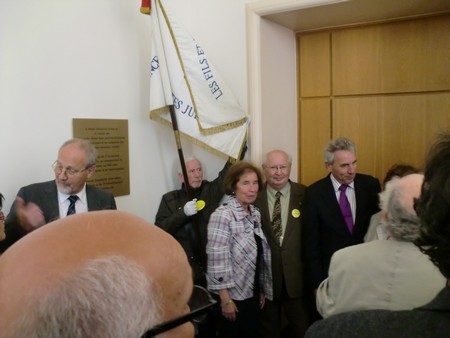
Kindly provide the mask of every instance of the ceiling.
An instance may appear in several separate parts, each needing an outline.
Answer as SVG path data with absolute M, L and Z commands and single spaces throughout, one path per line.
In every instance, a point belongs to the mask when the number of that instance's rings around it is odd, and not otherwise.
M 354 24 L 380 21 L 450 12 L 450 0 L 352 0 L 332 4 L 294 10 L 273 14 L 265 15 L 264 18 L 279 24 L 296 32 L 308 31 Z

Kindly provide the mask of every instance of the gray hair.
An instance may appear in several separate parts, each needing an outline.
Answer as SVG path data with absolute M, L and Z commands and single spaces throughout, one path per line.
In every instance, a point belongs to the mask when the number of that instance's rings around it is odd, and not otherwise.
M 413 242 L 418 236 L 421 223 L 413 207 L 414 199 L 420 196 L 420 188 L 423 181 L 423 174 L 411 174 L 400 178 L 395 177 L 387 182 L 385 190 L 379 194 L 380 200 L 380 207 L 385 216 L 384 222 L 391 236 L 395 239 L 402 241 Z
M 16 324 L 12 337 L 45 338 L 86 338 L 90 337 L 103 338 L 134 338 L 142 336 L 149 328 L 161 322 L 162 314 L 161 301 L 157 287 L 146 275 L 142 267 L 136 263 L 122 256 L 109 256 L 90 260 L 82 267 L 63 280 L 43 297 L 36 301 Z
M 356 147 L 354 143 L 350 140 L 344 137 L 340 137 L 330 141 L 326 146 L 324 150 L 324 159 L 325 165 L 328 165 L 333 164 L 335 156 L 335 152 L 339 150 L 349 151 L 353 153 L 356 153 Z
M 87 168 L 92 166 L 96 164 L 97 156 L 97 151 L 94 145 L 88 140 L 86 139 L 75 138 L 68 140 L 60 147 L 59 151 L 66 146 L 71 144 L 75 144 L 86 153 L 86 163 L 85 167 Z
M 263 165 L 267 165 L 268 163 L 268 159 L 271 154 L 276 153 L 280 153 L 284 155 L 288 158 L 288 162 L 291 166 L 292 164 L 292 157 L 290 154 L 283 150 L 278 149 L 274 149 L 266 153 L 266 156 L 265 154 Z
M 188 162 L 197 161 L 202 169 L 203 171 L 203 166 L 201 161 L 197 158 L 194 156 L 190 156 L 185 158 L 184 159 L 185 168 Z M 183 173 L 182 169 L 181 164 L 182 163 L 178 162 L 178 174 L 182 174 Z

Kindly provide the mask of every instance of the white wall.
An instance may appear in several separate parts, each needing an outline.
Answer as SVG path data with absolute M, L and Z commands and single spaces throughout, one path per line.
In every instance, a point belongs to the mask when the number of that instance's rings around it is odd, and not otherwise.
M 118 208 L 153 221 L 162 193 L 178 187 L 175 168 L 178 158 L 172 131 L 148 119 L 149 61 L 151 18 L 139 12 L 140 0 L 58 0 L 0 0 L 0 151 L 1 161 L 0 190 L 6 197 L 4 208 L 7 212 L 20 186 L 54 178 L 50 165 L 55 159 L 59 145 L 72 136 L 72 118 L 129 119 L 130 181 L 131 195 L 117 198 Z M 247 107 L 247 76 L 246 5 L 254 0 L 171 0 L 167 5 L 208 54 L 243 106 Z M 205 163 L 205 178 L 212 179 L 225 161 L 185 142 L 183 146 L 186 155 L 194 154 Z M 277 148 L 286 145 L 276 143 Z M 291 111 L 281 108 L 281 112 Z
M 272 149 L 282 149 L 288 152 L 293 158 L 293 164 L 291 172 L 291 179 L 297 182 L 297 115 L 296 82 L 297 77 L 296 66 L 296 45 L 294 32 L 270 21 L 263 19 L 261 21 L 261 89 L 262 113 L 263 117 L 261 126 L 262 132 L 262 152 L 263 154 Z
M 153 221 L 162 193 L 178 186 L 173 168 L 178 156 L 171 130 L 148 119 L 148 86 L 150 43 L 150 18 L 139 13 L 140 0 L 79 0 L 75 1 L 33 0 L 1 0 L 0 5 L 0 145 L 1 163 L 0 190 L 6 197 L 5 210 L 7 210 L 20 186 L 53 178 L 50 164 L 55 160 L 58 146 L 72 135 L 72 118 L 129 119 L 129 132 L 131 195 L 117 198 L 119 209 L 130 211 Z M 245 40 L 244 1 L 198 1 L 172 0 L 171 4 L 176 15 L 209 54 L 244 106 L 246 89 Z M 186 145 L 186 153 L 192 152 L 206 162 L 206 176 L 211 179 L 225 161 Z

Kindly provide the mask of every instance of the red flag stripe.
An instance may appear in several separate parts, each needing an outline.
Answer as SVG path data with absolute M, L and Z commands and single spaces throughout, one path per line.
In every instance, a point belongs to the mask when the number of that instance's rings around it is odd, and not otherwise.
M 144 14 L 150 14 L 151 6 L 150 1 L 152 0 L 142 0 L 141 9 L 140 7 L 140 12 Z

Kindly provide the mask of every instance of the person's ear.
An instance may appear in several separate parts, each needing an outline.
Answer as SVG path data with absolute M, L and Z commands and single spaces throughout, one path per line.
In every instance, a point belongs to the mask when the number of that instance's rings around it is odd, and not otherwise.
M 96 170 L 96 165 L 93 165 L 87 169 L 87 173 L 88 173 L 87 177 L 88 179 L 92 177 Z
M 180 172 L 178 172 L 178 176 L 180 183 L 184 183 L 184 178 L 182 173 Z

